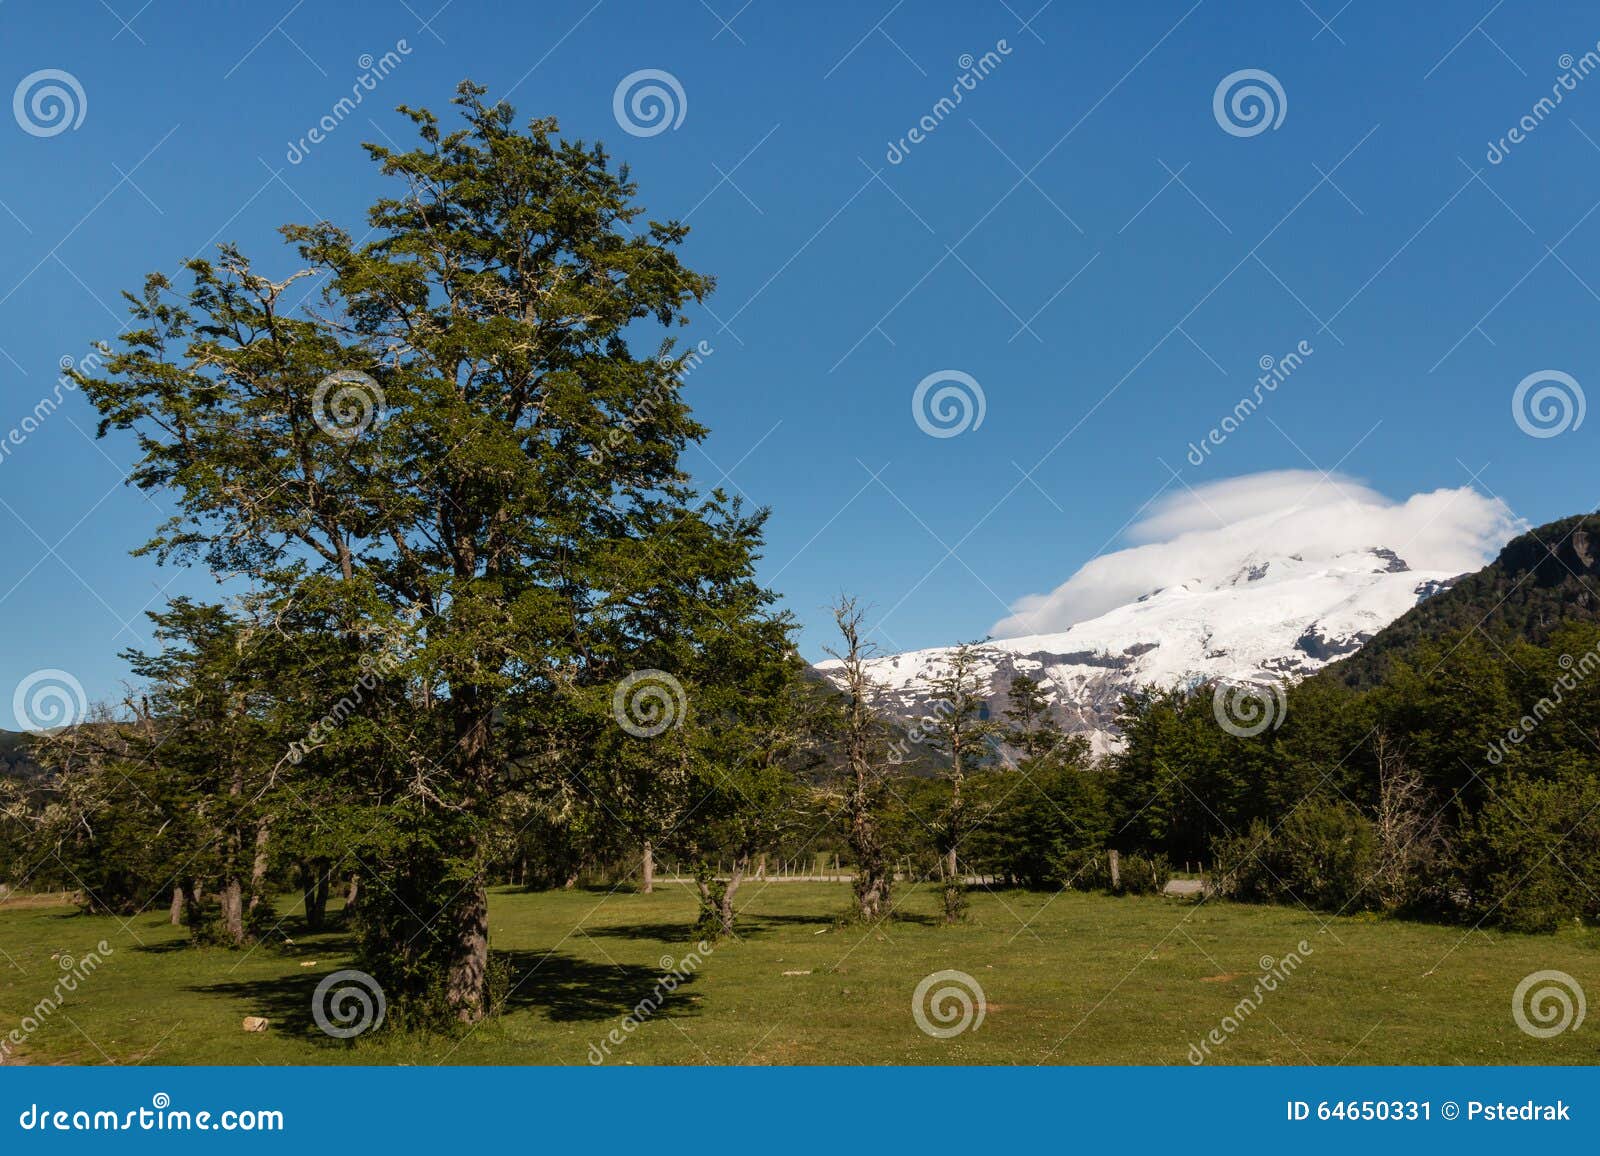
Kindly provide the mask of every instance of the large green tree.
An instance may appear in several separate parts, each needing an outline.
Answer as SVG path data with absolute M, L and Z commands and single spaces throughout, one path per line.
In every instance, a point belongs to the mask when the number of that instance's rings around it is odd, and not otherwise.
M 78 377 L 107 429 L 134 430 L 142 455 L 130 478 L 140 487 L 171 491 L 182 511 L 144 548 L 244 576 L 258 589 L 327 615 L 350 640 L 384 636 L 403 623 L 415 645 L 404 666 L 413 719 L 385 774 L 393 788 L 381 886 L 363 889 L 366 945 L 398 997 L 427 996 L 470 1023 L 487 1011 L 487 877 L 500 791 L 516 753 L 505 717 L 537 718 L 543 705 L 619 673 L 589 651 L 614 609 L 638 593 L 632 562 L 659 539 L 661 523 L 699 518 L 677 459 L 703 433 L 681 398 L 670 341 L 642 355 L 633 347 L 644 325 L 674 326 L 713 283 L 678 260 L 684 226 L 645 219 L 626 168 L 614 168 L 604 148 L 561 137 L 552 119 L 517 127 L 509 105 L 483 103 L 484 88 L 464 82 L 456 98 L 464 125 L 448 132 L 430 111 L 404 108 L 422 139 L 414 150 L 365 146 L 397 190 L 372 204 L 363 237 L 326 221 L 284 229 L 302 264 L 266 277 L 236 247 L 187 265 L 187 289 L 155 274 L 131 301 L 134 323 L 101 377 Z M 298 309 L 297 297 L 315 288 L 320 306 Z

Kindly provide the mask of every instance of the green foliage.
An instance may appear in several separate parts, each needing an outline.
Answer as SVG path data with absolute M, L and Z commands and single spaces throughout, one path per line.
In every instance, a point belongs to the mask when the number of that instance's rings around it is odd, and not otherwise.
M 972 793 L 981 816 L 963 857 L 977 869 L 1029 887 L 1054 888 L 1065 884 L 1076 872 L 1063 872 L 1063 864 L 1080 853 L 1103 851 L 1111 828 L 1104 773 L 1089 764 L 1086 745 L 1080 737 L 1057 748 L 1052 754 L 1023 759 L 1014 770 L 996 770 L 983 773 L 972 781 Z
M 1491 799 L 1464 827 L 1460 850 L 1467 915 L 1474 920 L 1492 921 L 1517 931 L 1547 932 L 1576 919 L 1600 922 L 1600 899 L 1594 886 L 1600 878 L 1600 781 L 1591 775 L 1562 780 L 1541 781 L 1502 775 L 1493 785 Z
M 213 872 L 234 880 L 256 845 L 241 832 L 288 818 L 320 824 L 376 876 L 358 920 L 365 960 L 404 1003 L 442 1000 L 465 1021 L 480 1018 L 489 1000 L 485 890 L 491 869 L 513 851 L 508 833 L 541 806 L 554 827 L 588 835 L 562 804 L 633 796 L 619 816 L 646 831 L 684 811 L 707 732 L 735 743 L 734 728 L 686 726 L 647 751 L 615 742 L 610 693 L 622 677 L 648 667 L 679 678 L 700 710 L 718 717 L 717 670 L 735 670 L 748 621 L 769 598 L 749 576 L 765 515 L 692 492 L 678 456 L 705 432 L 679 394 L 684 356 L 667 340 L 645 351 L 630 346 L 649 326 L 676 327 L 713 282 L 678 261 L 684 226 L 649 219 L 626 172 L 600 146 L 560 137 L 553 119 L 517 126 L 509 105 L 483 103 L 484 87 L 464 82 L 455 99 L 462 124 L 448 131 L 429 110 L 405 109 L 421 140 L 416 148 L 366 147 L 392 185 L 356 230 L 325 222 L 284 228 L 300 266 L 269 275 L 233 246 L 184 263 L 185 285 L 156 273 L 130 301 L 133 323 L 100 377 L 75 374 L 106 430 L 132 430 L 141 452 L 129 480 L 176 503 L 179 511 L 143 549 L 247 580 L 275 634 L 308 650 L 310 663 L 267 660 L 253 678 L 216 671 L 185 741 L 198 751 L 208 728 L 224 741 L 226 786 L 199 782 L 221 850 Z M 630 754 L 613 782 L 572 781 L 610 747 Z M 321 285 L 320 308 L 294 308 L 305 277 Z M 665 769 L 665 792 L 644 788 Z
M 1120 857 L 1117 883 L 1111 890 L 1118 895 L 1158 895 L 1163 892 L 1173 873 L 1170 863 L 1163 854 L 1149 855 L 1135 854 Z
M 1373 901 L 1368 889 L 1376 863 L 1376 843 L 1370 821 L 1344 801 L 1314 798 L 1293 809 L 1274 829 L 1258 818 L 1244 833 L 1219 840 L 1213 849 L 1214 879 L 1221 895 L 1249 902 L 1295 903 L 1319 910 L 1342 912 L 1363 910 Z

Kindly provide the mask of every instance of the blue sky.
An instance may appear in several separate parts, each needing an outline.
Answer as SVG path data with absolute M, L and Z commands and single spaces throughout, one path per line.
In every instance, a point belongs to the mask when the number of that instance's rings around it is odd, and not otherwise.
M 81 122 L 48 136 L 27 101 L 0 128 L 0 435 L 52 391 L 58 364 L 124 323 L 117 293 L 222 239 L 236 241 L 264 267 L 293 268 L 274 228 L 323 217 L 353 224 L 382 185 L 359 142 L 410 138 L 394 104 L 444 106 L 463 76 L 629 161 L 653 215 L 688 217 L 690 262 L 718 276 L 719 291 L 681 336 L 716 350 L 692 376 L 688 397 L 714 433 L 687 464 L 773 508 L 764 574 L 807 626 L 803 649 L 820 658 L 826 602 L 843 589 L 871 603 L 882 646 L 896 650 L 980 636 L 1020 597 L 1050 590 L 1121 537 L 1148 502 L 1228 477 L 1282 469 L 1340 470 L 1395 498 L 1472 484 L 1533 524 L 1595 506 L 1593 424 L 1533 438 L 1513 421 L 1512 392 L 1530 374 L 1557 369 L 1581 386 L 1600 380 L 1600 74 L 1577 80 L 1495 164 L 1485 155 L 1600 37 L 1600 21 L 1581 4 L 1467 5 L 1296 3 L 837 2 L 539 3 L 207 4 L 11 1 L 0 7 L 0 96 L 42 69 L 68 72 L 81 90 Z M 37 669 L 68 670 L 94 699 L 114 694 L 125 671 L 115 652 L 145 640 L 144 610 L 203 581 L 129 556 L 171 505 L 118 484 L 134 453 L 126 438 L 94 442 L 91 409 L 75 396 L 0 458 L 1 726 L 10 688 Z M 912 417 L 917 383 L 943 370 L 968 374 L 985 400 L 982 424 L 951 437 L 929 437 Z M 626 133 L 613 112 L 618 83 L 640 69 L 670 73 L 683 93 L 681 123 L 651 136 Z M 1241 69 L 1269 72 L 1283 92 L 1282 122 L 1251 136 L 1225 130 L 1213 110 L 1218 82 Z M 1262 357 L 1280 358 L 1306 341 L 1314 352 L 1197 467 L 1186 454 L 1254 386 Z M 359 81 L 366 57 L 393 51 L 400 64 L 296 164 L 285 155 Z M 998 59 L 947 115 L 933 113 L 975 56 Z M 885 153 L 926 115 L 937 125 L 892 164 Z

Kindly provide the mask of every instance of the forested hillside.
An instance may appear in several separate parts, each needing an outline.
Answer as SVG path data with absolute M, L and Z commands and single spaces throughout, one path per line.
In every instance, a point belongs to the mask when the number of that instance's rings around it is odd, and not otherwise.
M 1556 521 L 1529 531 L 1508 543 L 1494 562 L 1477 573 L 1461 577 L 1452 587 L 1422 602 L 1372 638 L 1359 652 L 1330 667 L 1321 677 L 1336 678 L 1352 686 L 1371 686 L 1381 678 L 1390 660 L 1424 640 L 1475 628 L 1494 638 L 1544 642 L 1563 622 L 1600 620 L 1600 514 L 1583 514 Z

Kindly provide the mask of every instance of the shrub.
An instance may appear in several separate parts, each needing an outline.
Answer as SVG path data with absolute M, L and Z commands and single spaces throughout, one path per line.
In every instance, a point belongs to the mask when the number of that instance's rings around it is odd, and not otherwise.
M 1371 822 L 1343 801 L 1312 800 L 1297 807 L 1274 829 L 1258 818 L 1243 834 L 1219 839 L 1213 844 L 1214 886 L 1221 896 L 1247 902 L 1297 904 L 1334 912 L 1363 908 L 1374 903 L 1368 887 L 1377 866 L 1376 842 Z
M 1133 854 L 1121 858 L 1119 865 L 1118 881 L 1113 893 L 1124 895 L 1142 895 L 1161 894 L 1172 877 L 1172 867 L 1165 855 L 1146 856 L 1141 854 Z
M 1600 871 L 1600 781 L 1588 776 L 1551 781 L 1507 777 L 1494 785 L 1489 800 L 1463 828 L 1461 842 L 1462 881 L 1469 918 L 1490 921 L 1516 931 L 1549 931 L 1574 919 L 1600 920 L 1600 900 L 1591 883 Z
M 1050 856 L 1051 874 L 1061 887 L 1079 891 L 1109 890 L 1110 878 L 1107 854 L 1104 850 L 1067 849 L 1057 848 Z

